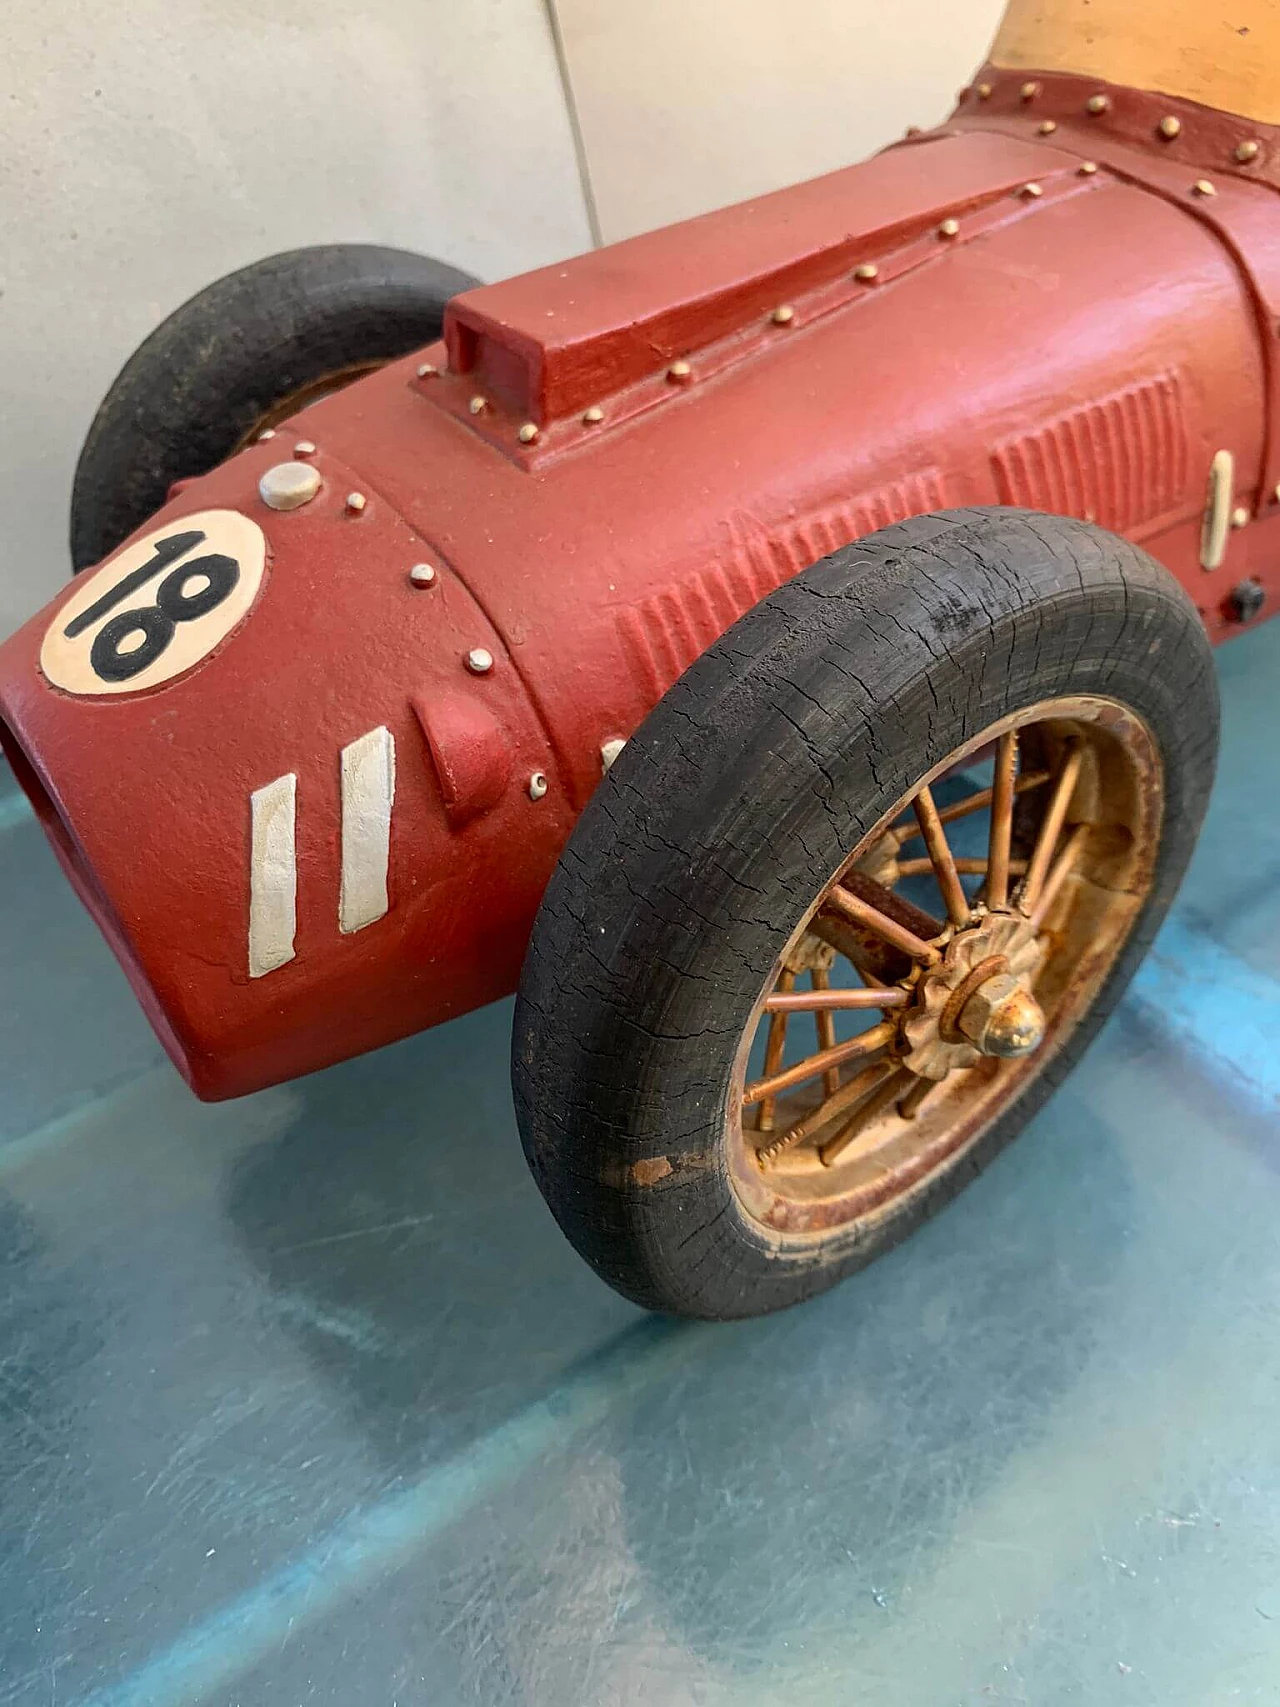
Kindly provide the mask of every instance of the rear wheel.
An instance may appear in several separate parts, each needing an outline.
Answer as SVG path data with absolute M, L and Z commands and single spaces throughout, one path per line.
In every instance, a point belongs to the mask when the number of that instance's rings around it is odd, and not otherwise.
M 1204 811 L 1216 751 L 1216 691 L 1206 638 L 1194 609 L 1167 573 L 1134 547 L 1085 524 L 1008 510 L 923 516 L 837 553 L 758 605 L 684 675 L 628 744 L 577 827 L 539 913 L 518 1001 L 514 1055 L 517 1108 L 531 1167 L 566 1234 L 612 1285 L 647 1306 L 718 1319 L 772 1310 L 816 1293 L 900 1240 L 1013 1138 L 1075 1062 L 1134 971 L 1174 894 Z
M 298 249 L 263 259 L 215 282 L 177 309 L 137 349 L 113 382 L 88 432 L 75 474 L 71 510 L 71 555 L 76 572 L 101 560 L 161 506 L 174 480 L 201 475 L 281 420 L 385 363 L 438 339 L 447 300 L 478 282 L 471 276 L 427 257 L 383 246 L 339 244 Z

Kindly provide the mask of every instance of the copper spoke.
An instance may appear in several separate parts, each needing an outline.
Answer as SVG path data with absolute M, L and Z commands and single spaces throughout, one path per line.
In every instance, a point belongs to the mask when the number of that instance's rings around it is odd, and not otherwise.
M 764 1056 L 764 1073 L 766 1078 L 778 1072 L 784 1055 L 788 1021 L 785 1011 L 771 1016 Z M 774 1105 L 772 1095 L 762 1099 L 757 1115 L 757 1129 L 761 1131 L 771 1131 L 773 1126 Z M 795 981 L 795 973 L 785 968 L 779 975 L 775 988 L 784 993 L 792 992 Z
M 878 1085 L 854 1111 L 850 1118 L 834 1137 L 819 1149 L 819 1157 L 824 1166 L 832 1166 L 839 1158 L 861 1135 L 870 1123 L 893 1105 L 916 1077 L 906 1067 L 900 1067 Z
M 1049 868 L 1079 776 L 1083 761 L 1083 748 L 1074 741 L 1070 746 L 1056 781 L 1053 794 L 1043 819 L 1018 900 L 1019 908 L 1025 913 L 1033 912 Z
M 823 901 L 823 906 L 833 908 L 852 922 L 868 930 L 885 942 L 924 964 L 935 964 L 940 952 L 915 933 L 839 883 L 832 885 Z
M 931 860 L 926 857 L 898 862 L 898 874 L 900 878 L 931 874 L 934 868 Z M 955 867 L 961 875 L 987 875 L 989 868 L 988 860 L 982 858 L 957 856 L 954 860 Z M 1008 861 L 1008 869 L 1011 874 L 1020 874 L 1026 871 L 1026 861 Z
M 964 928 L 972 918 L 967 898 L 961 885 L 953 856 L 930 788 L 926 785 L 920 788 L 913 802 L 913 807 L 946 908 L 949 919 L 958 928 Z
M 819 1050 L 826 1051 L 836 1046 L 834 1011 L 828 1006 L 815 1011 L 815 1026 Z M 829 992 L 829 971 L 824 967 L 814 966 L 811 972 L 811 980 L 814 992 L 819 993 Z M 838 1067 L 832 1067 L 824 1076 L 824 1088 L 828 1096 L 834 1095 L 840 1087 L 840 1072 Z
M 1086 842 L 1090 826 L 1081 824 L 1073 829 L 1045 881 L 1031 916 L 1031 922 L 1034 928 L 1039 929 L 1050 910 L 1064 882 L 1078 863 Z
M 822 1104 L 757 1152 L 760 1164 L 767 1165 L 811 1136 L 831 1120 L 857 1103 L 878 1083 L 887 1071 L 893 1071 L 892 1063 L 881 1062 L 869 1064 L 853 1078 L 826 1098 Z
M 784 1090 L 807 1079 L 823 1074 L 830 1068 L 860 1057 L 873 1054 L 891 1042 L 896 1031 L 892 1021 L 883 1022 L 829 1050 L 821 1051 L 792 1066 L 747 1086 L 743 1094 L 744 1105 L 771 1099 Z
M 934 1090 L 941 1081 L 920 1076 L 899 1101 L 897 1107 L 898 1114 L 905 1120 L 914 1119 L 927 1096 Z
M 940 810 L 939 815 L 940 820 L 945 826 L 959 818 L 984 809 L 992 804 L 994 789 L 989 787 L 978 791 Z M 1014 792 L 1019 795 L 1041 786 L 1050 780 L 1052 773 L 1048 771 L 1029 772 L 1017 781 Z M 907 824 L 895 826 L 894 833 L 904 842 L 921 833 L 918 826 Z
M 991 818 L 989 831 L 986 900 L 991 910 L 1001 910 L 1007 906 L 1013 814 L 1017 781 L 1018 739 L 1016 731 L 1011 730 L 1000 737 L 995 758 Z
M 910 993 L 900 988 L 875 986 L 851 989 L 831 989 L 825 982 L 813 990 L 771 994 L 765 1001 L 766 1012 L 781 1013 L 862 1010 L 874 1008 L 895 1008 L 907 1005 Z M 814 980 L 817 987 L 819 975 L 815 970 Z

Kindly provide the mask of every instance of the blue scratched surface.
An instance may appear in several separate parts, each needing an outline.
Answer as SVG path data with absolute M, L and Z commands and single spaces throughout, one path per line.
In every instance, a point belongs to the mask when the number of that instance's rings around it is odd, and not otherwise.
M 211 1109 L 194 1103 L 164 1062 L 109 956 L 65 887 L 24 808 L 0 795 L 0 1703 L 177 1704 L 748 1704 L 920 1707 L 1028 1703 L 1185 1707 L 1280 1700 L 1280 622 L 1221 654 L 1227 742 L 1212 814 L 1183 899 L 1131 994 L 1068 1087 L 978 1185 L 901 1250 L 825 1299 L 789 1316 L 721 1329 L 650 1321 L 611 1295 L 563 1245 L 523 1170 L 506 1087 L 507 1004 L 298 1085 Z

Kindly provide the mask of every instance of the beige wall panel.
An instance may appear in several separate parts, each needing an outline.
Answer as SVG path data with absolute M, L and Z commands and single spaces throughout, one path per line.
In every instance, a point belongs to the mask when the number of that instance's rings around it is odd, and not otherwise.
M 66 507 L 79 443 L 104 390 L 135 345 L 180 301 L 224 272 L 273 251 L 326 240 L 379 241 L 420 249 L 491 278 L 589 247 L 590 235 L 549 22 L 542 0 L 367 0 L 349 6 L 304 0 L 80 0 L 74 8 L 9 4 L 0 8 L 0 342 L 4 360 L 0 388 L 0 631 L 6 632 L 56 590 L 67 574 Z
M 603 238 L 612 240 L 838 167 L 886 143 L 911 123 L 936 123 L 984 56 L 1002 11 L 1002 0 L 914 0 L 910 6 L 865 0 L 554 0 Z

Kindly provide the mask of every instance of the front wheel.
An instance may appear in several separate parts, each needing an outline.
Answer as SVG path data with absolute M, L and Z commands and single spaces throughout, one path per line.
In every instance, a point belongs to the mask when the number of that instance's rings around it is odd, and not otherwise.
M 1216 752 L 1218 698 L 1207 640 L 1195 610 L 1168 573 L 1135 547 L 1084 523 L 1006 509 L 921 516 L 835 553 L 759 604 L 691 667 L 631 739 L 578 825 L 543 900 L 522 979 L 513 1045 L 516 1106 L 530 1166 L 562 1229 L 600 1275 L 648 1307 L 715 1320 L 763 1313 L 811 1297 L 893 1245 L 959 1190 L 1014 1137 L 1076 1062 L 1136 968 L 1175 894 L 1205 810 Z

